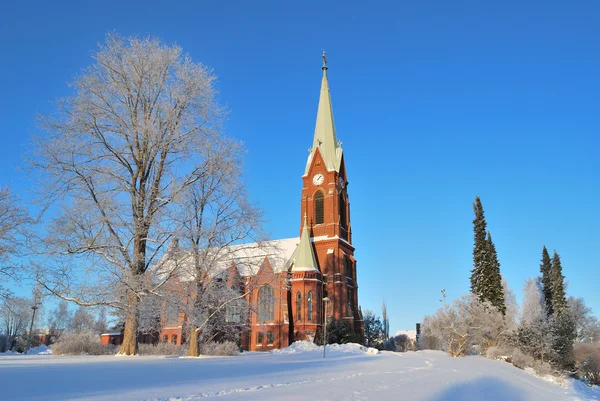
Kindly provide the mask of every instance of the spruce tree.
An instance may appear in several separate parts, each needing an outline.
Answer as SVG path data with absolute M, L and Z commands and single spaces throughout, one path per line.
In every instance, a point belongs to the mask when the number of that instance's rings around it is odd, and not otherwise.
M 488 230 L 487 239 L 487 265 L 488 275 L 487 280 L 489 283 L 488 293 L 486 297 L 488 301 L 500 311 L 504 315 L 506 314 L 505 297 L 500 270 L 500 265 L 495 246 L 492 240 L 491 234 Z
M 478 297 L 481 302 L 485 301 L 486 274 L 488 246 L 486 239 L 487 225 L 485 220 L 484 211 L 479 196 L 476 196 L 473 206 L 475 217 L 473 221 L 474 236 L 473 263 L 474 267 L 471 271 L 471 292 Z
M 542 275 L 541 282 L 542 280 L 542 292 L 544 297 L 544 301 L 546 312 L 548 316 L 552 316 L 554 311 L 553 302 L 554 285 L 553 283 L 552 264 L 547 248 L 543 245 L 542 258 L 540 266 L 540 270 Z
M 566 296 L 564 284 L 564 277 L 562 274 L 562 267 L 559 255 L 555 250 L 552 261 L 551 271 L 552 283 L 552 300 L 554 311 L 556 312 L 564 310 L 567 306 Z

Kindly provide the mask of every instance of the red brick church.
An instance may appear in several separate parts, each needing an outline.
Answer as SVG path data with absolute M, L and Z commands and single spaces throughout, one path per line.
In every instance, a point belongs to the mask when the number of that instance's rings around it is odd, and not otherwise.
M 229 252 L 228 267 L 224 276 L 227 280 L 241 282 L 246 289 L 251 289 L 246 300 L 253 306 L 248 331 L 241 339 L 241 346 L 247 350 L 266 350 L 285 347 L 298 340 L 314 340 L 321 335 L 324 319 L 344 320 L 362 339 L 364 331 L 363 320 L 358 304 L 358 286 L 350 217 L 350 208 L 345 160 L 341 144 L 337 139 L 328 81 L 326 60 L 323 54 L 322 80 L 314 136 L 302 178 L 302 186 L 299 218 L 300 224 L 300 237 L 270 241 L 266 246 L 251 247 L 246 244 Z M 184 333 L 184 316 L 164 325 L 160 334 L 161 340 L 180 344 Z

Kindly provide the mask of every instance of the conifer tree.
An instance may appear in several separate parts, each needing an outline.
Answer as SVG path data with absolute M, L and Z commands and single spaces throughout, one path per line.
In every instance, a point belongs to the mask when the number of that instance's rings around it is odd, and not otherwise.
M 542 258 L 540 266 L 540 270 L 542 275 L 541 279 L 542 287 L 542 293 L 544 298 L 544 302 L 547 316 L 552 316 L 554 311 L 553 304 L 553 295 L 554 289 L 552 269 L 552 263 L 548 252 L 546 247 L 544 245 L 542 253 Z
M 484 211 L 479 196 L 477 196 L 473 205 L 475 216 L 473 221 L 474 229 L 474 239 L 473 260 L 474 266 L 471 277 L 471 292 L 478 298 L 480 302 L 489 302 L 499 310 L 502 314 L 506 314 L 506 309 L 499 263 L 495 247 L 490 234 L 487 230 L 487 224 L 485 220 Z
M 476 196 L 473 206 L 475 217 L 473 221 L 474 235 L 473 263 L 474 267 L 471 271 L 471 292 L 478 297 L 481 302 L 485 301 L 485 288 L 487 283 L 485 282 L 486 274 L 486 265 L 488 246 L 486 239 L 487 225 L 485 220 L 484 211 L 481 202 L 480 197 Z
M 564 310 L 567 306 L 566 294 L 564 284 L 564 277 L 562 274 L 562 267 L 560 257 L 555 250 L 552 261 L 551 271 L 552 285 L 551 289 L 552 293 L 552 300 L 554 311 L 557 312 Z
M 492 240 L 491 234 L 488 230 L 487 239 L 487 265 L 489 277 L 488 276 L 489 286 L 489 293 L 487 296 L 487 300 L 494 306 L 504 315 L 506 314 L 505 296 L 500 269 L 500 264 L 498 260 L 496 248 Z

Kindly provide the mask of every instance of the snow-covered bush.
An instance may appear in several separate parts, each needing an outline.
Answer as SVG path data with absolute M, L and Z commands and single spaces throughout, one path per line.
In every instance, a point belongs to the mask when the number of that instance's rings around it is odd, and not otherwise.
M 600 344 L 596 343 L 591 343 L 585 344 L 581 343 L 575 345 L 574 352 L 578 374 L 583 379 L 587 381 L 589 384 L 600 385 Z
M 525 369 L 527 367 L 531 367 L 535 364 L 535 359 L 531 356 L 524 353 L 516 347 L 513 351 L 510 362 L 516 367 L 521 369 Z
M 555 369 L 550 363 L 546 362 L 543 363 L 539 362 L 541 363 L 536 363 L 533 368 L 536 374 L 543 377 L 544 376 L 560 376 L 560 372 Z
M 220 356 L 230 356 L 239 354 L 239 346 L 234 342 L 228 341 L 218 343 L 220 342 L 210 342 L 202 344 L 200 351 L 201 355 Z
M 397 335 L 394 339 L 396 346 L 396 347 L 395 351 L 400 352 L 405 352 L 411 350 L 413 350 L 413 343 L 409 337 L 405 334 Z
M 489 348 L 500 344 L 507 339 L 512 327 L 512 322 L 488 302 L 481 302 L 471 294 L 459 298 L 451 304 L 439 309 L 435 314 L 424 319 L 424 335 L 438 338 L 444 350 L 454 357 L 466 355 L 470 353 L 484 353 Z
M 64 333 L 57 342 L 52 345 L 52 353 L 55 355 L 111 355 L 116 353 L 117 349 L 115 345 L 106 345 L 100 344 L 100 339 L 97 334 L 88 332 L 82 333 Z
M 153 355 L 158 356 L 175 355 L 179 356 L 187 354 L 187 346 L 177 345 L 167 342 L 160 342 L 156 344 L 139 344 L 139 355 Z
M 516 367 L 522 369 L 533 366 L 535 361 L 533 357 L 524 353 L 518 348 L 506 346 L 495 346 L 489 348 L 486 353 L 486 358 L 497 360 L 501 360 L 512 364 Z

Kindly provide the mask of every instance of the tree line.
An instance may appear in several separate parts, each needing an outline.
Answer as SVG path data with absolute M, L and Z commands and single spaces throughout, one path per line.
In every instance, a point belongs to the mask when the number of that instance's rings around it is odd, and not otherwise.
M 565 279 L 559 254 L 554 250 L 552 258 L 544 245 L 541 252 L 540 275 L 525 282 L 523 302 L 520 309 L 512 292 L 501 275 L 497 252 L 487 225 L 481 201 L 478 195 L 473 204 L 474 214 L 473 227 L 474 231 L 473 268 L 471 272 L 471 292 L 424 319 L 424 342 L 426 347 L 446 350 L 451 356 L 461 356 L 473 353 L 489 354 L 493 357 L 501 356 L 519 367 L 532 366 L 540 370 L 575 373 L 587 378 L 590 370 L 600 373 L 600 347 L 600 324 L 582 298 L 567 297 Z M 583 342 L 594 345 L 582 346 Z

